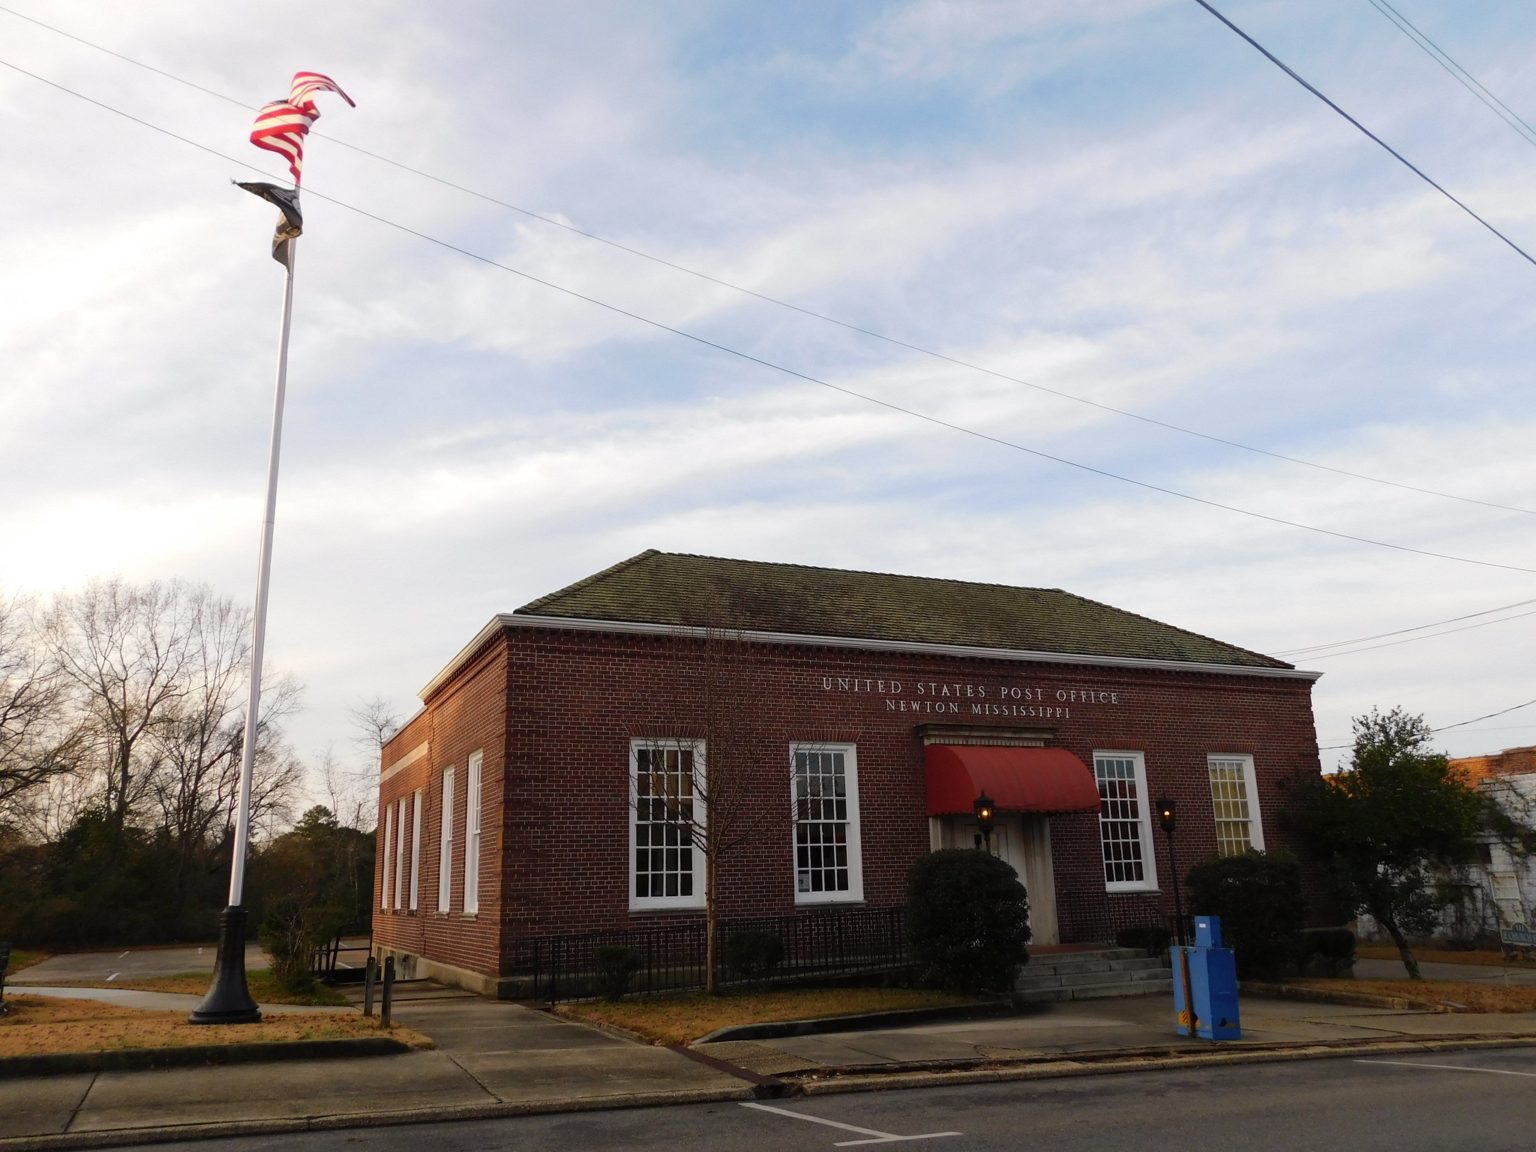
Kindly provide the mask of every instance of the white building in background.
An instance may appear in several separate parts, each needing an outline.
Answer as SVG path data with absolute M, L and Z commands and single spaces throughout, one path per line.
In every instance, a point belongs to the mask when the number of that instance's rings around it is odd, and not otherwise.
M 1489 834 L 1480 846 L 1478 859 L 1451 882 L 1460 890 L 1461 899 L 1445 910 L 1438 935 L 1448 941 L 1496 939 L 1501 931 L 1519 923 L 1536 928 L 1536 856 L 1524 856 Z M 1451 759 L 1450 764 L 1474 780 L 1510 818 L 1527 826 L 1536 826 L 1536 746 L 1527 746 L 1486 756 Z M 1361 939 L 1381 939 L 1386 935 L 1371 917 L 1362 915 L 1357 925 Z

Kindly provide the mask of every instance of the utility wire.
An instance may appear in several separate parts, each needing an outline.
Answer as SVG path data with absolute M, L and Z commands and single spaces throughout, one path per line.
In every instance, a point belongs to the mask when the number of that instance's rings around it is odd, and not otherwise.
M 1464 721 L 1429 729 L 1430 734 L 1437 733 L 1474 724 L 1484 720 L 1508 714 L 1531 706 L 1536 704 L 1536 698 L 1529 701 Z M 1319 751 L 1337 750 L 1354 747 L 1353 741 L 1345 744 L 1339 744 L 1319 747 Z
M 1208 507 L 1332 538 L 1405 553 L 1477 566 L 1536 575 L 1536 568 L 1471 558 L 1377 540 L 1242 508 L 1127 476 L 1018 443 L 804 373 L 563 286 L 310 188 L 305 192 L 355 214 L 561 294 L 734 357 L 859 400 L 980 440 L 1108 479 Z M 262 169 L 60 84 L 0 58 L 0 65 L 149 129 L 241 167 L 267 175 Z
M 1308 662 L 1342 656 L 1352 655 L 1373 650 L 1401 645 L 1508 622 L 1522 618 L 1536 615 L 1536 609 L 1495 620 L 1447 629 L 1443 631 L 1356 648 L 1346 648 L 1340 651 L 1316 653 L 1299 658 Z
M 1194 0 L 1275 65 L 1424 181 L 1499 239 L 1530 264 L 1536 267 L 1536 258 L 1451 193 L 1292 69 L 1247 33 L 1241 29 L 1206 0 Z
M 448 188 L 644 260 L 804 316 L 953 365 L 1155 427 L 1285 462 L 1379 485 L 1503 511 L 1536 516 L 1536 510 L 1382 478 L 1258 447 L 1094 400 L 990 368 L 855 324 L 769 295 L 605 237 L 482 192 L 316 130 L 311 133 L 341 147 Z M 258 107 L 128 56 L 0 4 L 1 11 L 107 55 L 251 112 Z
M 1432 59 L 1513 129 L 1529 145 L 1536 146 L 1536 129 L 1511 109 L 1450 56 L 1400 12 L 1385 0 L 1368 0 L 1372 5 Z
M 1280 657 L 1302 656 L 1325 649 L 1339 647 L 1402 635 L 1461 622 L 1479 617 L 1536 604 L 1536 599 L 1528 599 L 1517 602 L 1418 626 L 1406 628 L 1330 643 L 1274 652 L 1268 655 Z M 1489 623 L 1500 623 L 1504 621 L 1500 620 Z

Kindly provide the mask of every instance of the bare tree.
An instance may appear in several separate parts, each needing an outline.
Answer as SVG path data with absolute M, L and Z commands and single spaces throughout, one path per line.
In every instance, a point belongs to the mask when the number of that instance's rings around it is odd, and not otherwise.
M 187 594 L 180 584 L 133 586 L 117 578 L 92 582 L 77 593 L 58 596 L 45 622 L 50 652 L 71 688 L 78 708 L 86 718 L 84 733 L 90 756 L 101 773 L 102 809 L 111 826 L 120 833 L 151 792 L 154 762 L 144 742 L 154 729 L 165 724 L 187 693 L 185 673 L 190 658 L 189 621 L 182 607 Z
M 31 602 L 18 598 L 0 599 L 0 827 L 18 823 L 25 794 L 33 794 L 57 776 L 74 770 L 80 734 L 68 724 L 64 707 L 64 685 L 61 673 L 38 635 Z
M 351 826 L 360 830 L 371 828 L 377 823 L 377 782 L 383 748 L 402 727 L 402 719 L 381 696 L 373 696 L 350 711 L 356 734 L 352 742 L 367 756 L 364 762 L 356 771 L 346 773 L 345 791 L 348 799 L 347 809 L 352 813 Z M 333 812 L 340 818 L 344 810 L 333 806 Z
M 753 769 L 775 742 L 763 725 L 760 701 L 767 682 L 760 661 L 751 657 L 739 632 L 709 626 L 693 642 L 690 656 L 662 694 L 662 713 L 647 724 L 636 755 L 634 793 L 637 836 L 654 856 L 659 848 L 663 867 L 651 875 L 636 877 L 636 883 L 688 884 L 687 868 L 673 881 L 667 853 L 672 847 L 700 853 L 703 859 L 706 936 L 706 992 L 717 992 L 719 883 L 722 863 L 759 837 L 766 828 L 782 828 L 790 794 L 784 774 Z M 675 895 L 666 890 L 649 895 Z

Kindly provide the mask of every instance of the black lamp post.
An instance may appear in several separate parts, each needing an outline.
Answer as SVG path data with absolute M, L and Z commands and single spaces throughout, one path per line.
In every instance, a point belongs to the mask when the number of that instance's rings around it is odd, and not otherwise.
M 973 809 L 975 816 L 983 841 L 984 850 L 990 855 L 990 839 L 994 824 L 995 811 L 994 806 L 994 801 L 983 791 L 974 802 Z
M 1174 835 L 1176 824 L 1176 802 L 1165 796 L 1157 801 L 1159 821 L 1167 840 L 1170 870 L 1172 878 L 1175 906 L 1177 943 L 1182 947 L 1185 943 L 1184 920 L 1180 893 L 1178 870 L 1176 862 L 1174 846 Z

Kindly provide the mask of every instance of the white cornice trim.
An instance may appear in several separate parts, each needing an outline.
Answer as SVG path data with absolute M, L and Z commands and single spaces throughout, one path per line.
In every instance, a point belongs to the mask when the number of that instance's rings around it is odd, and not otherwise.
M 974 646 L 727 629 L 730 634 L 757 643 L 838 648 L 1024 662 L 1243 676 L 1316 682 L 1323 672 L 1183 661 L 1006 649 Z M 423 701 L 449 680 L 476 651 L 499 631 L 512 628 L 530 628 L 622 634 L 697 637 L 709 635 L 710 629 L 643 622 L 597 620 L 503 613 L 492 619 L 419 694 Z

